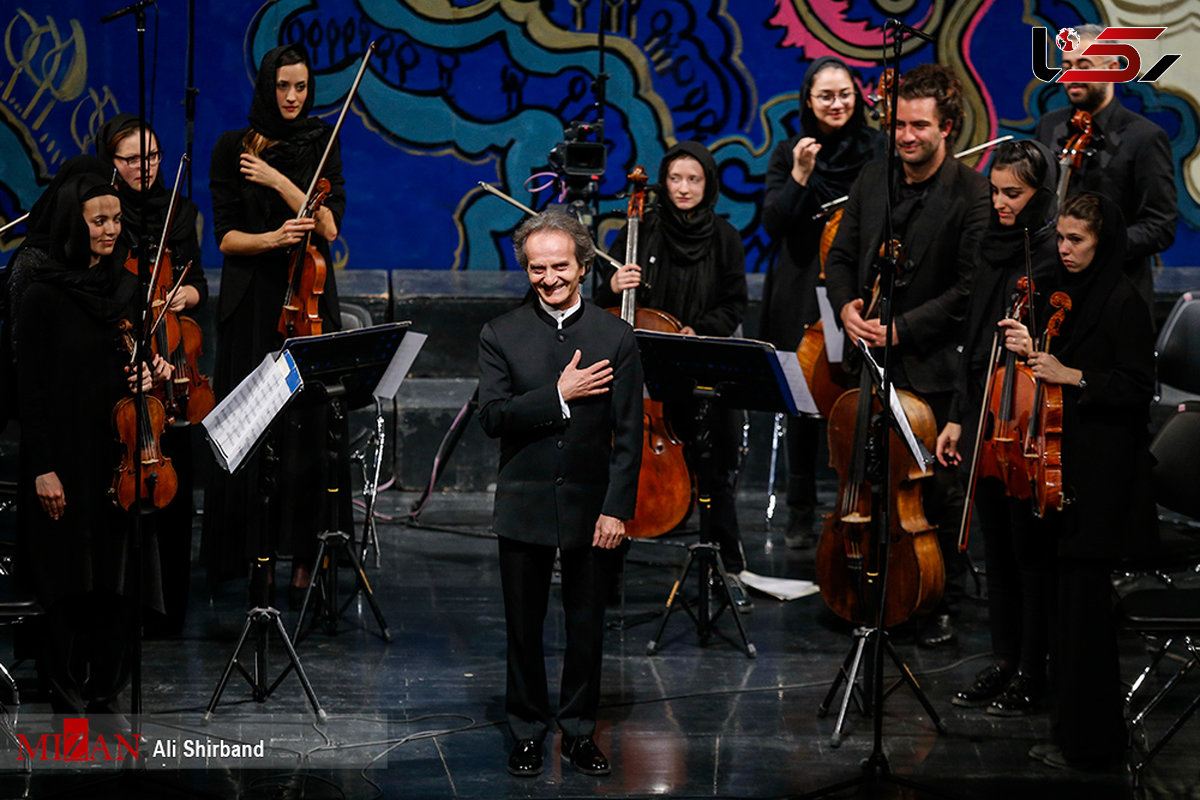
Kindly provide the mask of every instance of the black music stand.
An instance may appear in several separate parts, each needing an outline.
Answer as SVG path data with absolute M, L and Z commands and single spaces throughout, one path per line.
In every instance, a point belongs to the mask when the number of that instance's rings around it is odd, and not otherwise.
M 681 605 L 692 619 L 702 646 L 716 632 L 716 621 L 726 609 L 732 608 L 730 578 L 711 533 L 711 500 L 716 472 L 712 441 L 714 407 L 798 413 L 798 394 L 808 395 L 798 363 L 789 371 L 771 344 L 749 340 L 658 333 L 640 330 L 636 332 L 647 388 L 652 398 L 663 402 L 696 404 L 696 433 L 694 443 L 700 506 L 700 542 L 689 546 L 687 558 L 667 598 L 657 630 L 646 648 L 651 656 L 660 649 L 661 638 L 670 616 Z M 699 594 L 693 606 L 678 593 L 695 562 L 699 568 Z M 749 639 L 739 614 L 732 614 L 747 657 L 756 658 L 756 647 Z M 717 595 L 714 611 L 713 589 Z
M 407 360 L 397 356 L 410 324 L 406 322 L 380 325 L 331 334 L 288 339 L 282 348 L 293 356 L 307 387 L 320 387 L 325 395 L 330 420 L 325 473 L 328 524 L 320 535 L 312 578 L 305 592 L 292 639 L 299 642 L 314 591 L 318 598 L 313 610 L 328 634 L 336 634 L 339 620 L 360 593 L 365 596 L 385 641 L 392 642 L 392 636 L 366 576 L 352 538 L 339 518 L 339 495 L 343 488 L 338 485 L 339 457 L 346 447 L 343 432 L 346 411 L 374 404 L 379 396 L 393 396 L 399 383 L 415 355 L 415 349 Z M 347 600 L 339 605 L 338 563 L 344 556 L 355 571 L 355 588 Z

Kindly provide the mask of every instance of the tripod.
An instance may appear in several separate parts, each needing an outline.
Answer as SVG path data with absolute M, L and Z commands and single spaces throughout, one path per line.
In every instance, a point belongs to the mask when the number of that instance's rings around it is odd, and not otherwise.
M 360 592 L 365 595 L 385 642 L 392 642 L 390 631 L 365 574 L 362 563 L 350 534 L 340 529 L 339 510 L 341 491 L 339 484 L 339 456 L 343 448 L 346 419 L 341 398 L 344 391 L 339 387 L 326 388 L 329 418 L 325 476 L 328 527 L 318 535 L 319 545 L 315 560 L 316 569 L 306 590 L 292 638 L 298 643 L 314 592 L 318 594 L 318 601 L 314 606 L 315 615 L 330 635 L 337 634 L 338 621 Z M 355 590 L 339 609 L 338 563 L 343 556 L 349 561 L 355 573 Z M 373 497 L 367 508 L 368 520 L 373 512 Z
M 294 670 L 320 724 L 327 720 L 327 714 L 321 707 L 280 617 L 280 612 L 270 605 L 268 579 L 272 567 L 271 548 L 267 532 L 270 497 L 275 481 L 275 470 L 279 461 L 269 440 L 263 446 L 260 480 L 259 556 L 255 559 L 251 579 L 251 593 L 255 603 L 248 612 L 236 645 L 219 681 L 204 715 L 204 720 L 209 721 L 225 689 L 234 669 L 238 670 L 251 686 L 253 699 L 257 702 L 265 702 L 275 691 L 290 671 Z M 289 664 L 272 683 L 268 684 L 268 641 L 273 632 L 289 657 Z M 251 669 L 247 670 L 238 658 L 252 633 L 254 642 Z
M 711 417 L 716 390 L 697 387 L 694 394 L 698 401 L 695 417 L 697 433 L 693 441 L 697 455 L 698 501 L 701 507 L 701 526 L 700 541 L 689 546 L 688 553 L 680 572 L 667 598 L 658 627 L 647 647 L 647 655 L 658 653 L 663 633 L 672 613 L 681 606 L 692 620 L 702 647 L 714 633 L 724 636 L 716 627 L 716 621 L 725 610 L 733 609 L 731 580 L 711 533 L 712 503 L 716 469 L 713 450 Z M 699 591 L 695 603 L 696 611 L 679 593 L 695 563 L 699 579 Z M 749 639 L 739 613 L 732 612 L 744 651 L 749 658 L 756 658 L 756 647 Z

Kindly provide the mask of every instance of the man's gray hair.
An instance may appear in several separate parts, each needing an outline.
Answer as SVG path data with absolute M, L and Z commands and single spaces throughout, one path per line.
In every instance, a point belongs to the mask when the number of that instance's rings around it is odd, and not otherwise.
M 528 258 L 525 252 L 525 243 L 531 234 L 546 231 L 556 231 L 566 234 L 573 240 L 576 261 L 586 270 L 590 269 L 595 257 L 595 246 L 586 227 L 575 218 L 561 211 L 550 210 L 542 212 L 525 220 L 516 230 L 512 238 L 515 255 L 519 265 L 524 270 L 528 270 Z

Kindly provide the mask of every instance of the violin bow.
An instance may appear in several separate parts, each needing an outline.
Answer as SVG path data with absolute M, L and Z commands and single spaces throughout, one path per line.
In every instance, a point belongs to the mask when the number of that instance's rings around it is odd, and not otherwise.
M 166 249 L 169 232 L 173 222 L 182 179 L 185 169 L 190 162 L 189 156 L 185 154 L 181 156 L 176 176 L 156 253 L 153 267 L 151 271 L 146 302 L 148 307 L 152 300 L 155 287 Z
M 374 53 L 379 39 L 376 39 L 369 44 L 363 58 L 353 82 L 348 92 L 324 151 L 315 171 L 305 196 L 305 200 L 295 218 L 299 220 L 305 217 L 308 210 L 327 161 L 344 121 L 351 103 L 355 97 L 366 70 L 369 60 Z
M 536 216 L 538 212 L 508 195 L 499 189 L 483 181 L 479 181 L 478 185 L 491 194 L 511 204 L 531 216 Z M 620 261 L 597 247 L 596 255 L 609 263 L 613 266 L 619 269 L 624 266 Z

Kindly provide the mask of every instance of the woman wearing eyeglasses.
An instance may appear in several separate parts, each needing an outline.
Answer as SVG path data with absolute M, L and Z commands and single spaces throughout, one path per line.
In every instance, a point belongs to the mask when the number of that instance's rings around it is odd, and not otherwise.
M 815 59 L 806 72 L 801 89 L 800 132 L 777 146 L 770 160 L 766 181 L 763 223 L 778 254 L 764 284 L 760 337 L 782 349 L 797 350 L 806 328 L 820 318 L 815 291 L 820 271 L 819 248 L 825 218 L 813 220 L 822 204 L 846 195 L 863 165 L 884 153 L 885 135 L 866 125 L 862 95 L 844 62 L 834 56 Z M 816 542 L 811 529 L 816 502 L 815 472 L 819 425 L 815 418 L 797 417 L 788 420 L 787 448 L 789 473 L 787 496 L 789 515 L 786 540 L 790 547 L 810 547 Z
M 96 139 L 97 156 L 115 169 L 114 185 L 120 197 L 123 212 L 121 239 L 123 248 L 134 254 L 136 245 L 147 242 L 148 264 L 152 267 L 167 217 L 172 188 L 165 184 L 161 170 L 164 156 L 158 136 L 148 125 L 145 130 L 146 190 L 142 183 L 142 128 L 137 115 L 121 114 L 106 121 L 99 129 Z M 184 420 L 176 419 L 176 424 L 164 433 L 163 448 L 172 457 L 178 480 L 178 488 L 174 500 L 156 515 L 164 573 L 164 597 L 167 618 L 148 620 L 147 630 L 153 633 L 178 633 L 182 628 L 186 614 L 190 573 L 191 537 L 193 518 L 191 436 Z M 202 267 L 197 228 L 198 207 L 190 199 L 181 196 L 177 199 L 166 243 L 174 272 L 172 286 L 190 262 L 182 285 L 171 299 L 168 308 L 175 313 L 186 313 L 202 305 L 207 298 L 208 288 Z M 171 169 L 169 177 L 174 182 L 175 172 Z

